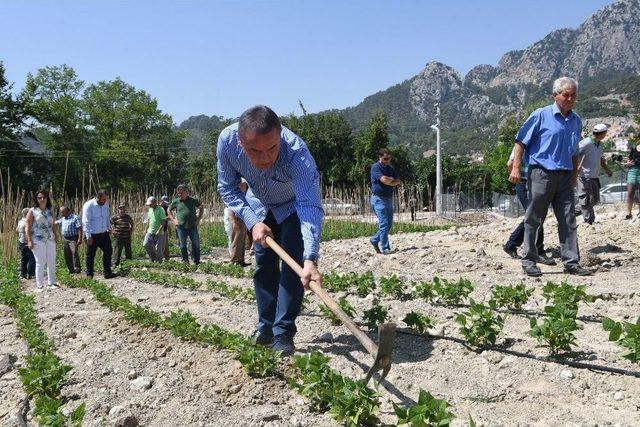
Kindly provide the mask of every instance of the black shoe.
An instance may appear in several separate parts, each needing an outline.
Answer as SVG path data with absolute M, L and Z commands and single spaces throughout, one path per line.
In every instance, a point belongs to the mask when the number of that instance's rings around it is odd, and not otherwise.
M 374 248 L 376 253 L 380 254 L 381 252 L 381 251 L 377 243 L 371 242 L 370 242 L 371 244 Z
M 582 212 L 580 211 L 574 211 L 574 214 L 577 218 L 577 216 L 581 216 L 582 214 Z
M 85 278 L 92 279 L 94 278 L 94 275 L 92 274 L 86 274 L 85 276 L 87 277 Z
M 522 258 L 518 255 L 517 250 L 515 247 L 511 247 L 505 244 L 504 246 L 503 244 L 503 249 L 511 258 L 516 259 L 520 259 Z
M 547 256 L 543 254 L 544 255 L 539 255 L 537 259 L 536 260 L 537 263 L 542 263 L 540 264 L 551 266 L 556 265 L 556 261 L 551 257 L 547 257 Z
M 625 217 L 625 220 L 628 220 L 632 218 L 632 215 L 631 214 L 627 214 Z
M 538 277 L 542 275 L 542 274 L 541 270 L 535 265 L 531 265 L 533 266 L 523 266 L 523 269 L 526 275 L 532 277 Z
M 274 338 L 273 334 L 271 333 L 263 332 L 259 332 L 257 329 L 252 335 L 253 340 L 256 345 L 260 345 L 264 346 L 269 347 L 273 344 Z
M 565 265 L 564 269 L 564 273 L 581 276 L 588 276 L 593 274 L 594 273 L 590 270 L 584 268 L 579 265 Z
M 281 352 L 281 356 L 285 357 L 291 355 L 295 352 L 295 348 L 293 338 L 285 334 L 281 334 L 274 337 L 273 346 L 272 344 L 271 349 L 275 351 Z
M 109 279 L 117 277 L 117 275 L 111 272 L 107 273 L 105 273 L 104 276 L 105 279 Z

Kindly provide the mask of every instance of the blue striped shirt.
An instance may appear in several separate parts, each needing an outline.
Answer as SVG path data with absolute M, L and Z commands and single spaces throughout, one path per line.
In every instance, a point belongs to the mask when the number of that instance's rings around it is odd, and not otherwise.
M 264 221 L 268 211 L 271 210 L 277 222 L 280 223 L 296 211 L 301 224 L 301 231 L 304 243 L 304 258 L 317 257 L 319 252 L 323 213 L 320 196 L 319 175 L 315 162 L 304 141 L 289 129 L 282 127 L 280 152 L 275 164 L 267 170 L 259 170 L 252 164 L 240 145 L 238 135 L 238 123 L 224 129 L 220 134 L 217 147 L 218 190 L 225 204 L 237 215 L 241 218 L 250 230 L 258 222 Z M 242 176 L 249 183 L 249 189 L 245 195 L 238 187 Z
M 82 214 L 82 224 L 84 233 L 87 238 L 91 236 L 91 234 L 99 234 L 110 230 L 110 226 L 109 203 L 105 201 L 104 205 L 100 206 L 95 198 L 88 201 L 83 205 Z
M 55 222 L 61 227 L 61 232 L 64 237 L 73 237 L 78 235 L 78 230 L 81 226 L 80 220 L 75 214 L 71 213 L 66 218 L 62 217 Z

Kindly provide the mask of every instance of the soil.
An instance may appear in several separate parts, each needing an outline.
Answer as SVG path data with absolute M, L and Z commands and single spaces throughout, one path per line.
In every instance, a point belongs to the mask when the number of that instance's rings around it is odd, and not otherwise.
M 471 415 L 478 425 L 497 426 L 599 425 L 640 426 L 640 377 L 640 367 L 620 358 L 623 349 L 609 342 L 599 320 L 602 316 L 634 322 L 640 314 L 640 222 L 624 221 L 624 215 L 599 208 L 596 226 L 580 225 L 578 232 L 583 264 L 598 271 L 587 278 L 563 275 L 561 262 L 555 267 L 540 266 L 545 274 L 540 278 L 524 277 L 519 261 L 512 259 L 502 251 L 502 245 L 519 220 L 476 214 L 471 225 L 435 232 L 391 235 L 392 255 L 375 255 L 367 237 L 322 243 L 321 271 L 360 272 L 372 271 L 376 277 L 397 274 L 406 282 L 432 279 L 436 275 L 453 281 L 465 276 L 475 284 L 472 299 L 487 302 L 492 285 L 524 283 L 536 290 L 524 309 L 540 313 L 544 306 L 541 288 L 548 281 L 584 284 L 596 300 L 580 307 L 576 351 L 551 359 L 547 348 L 528 335 L 529 321 L 527 314 L 509 314 L 495 350 L 474 351 L 462 344 L 454 318 L 467 307 L 444 307 L 409 298 L 402 300 L 382 299 L 382 304 L 389 308 L 389 319 L 398 323 L 393 366 L 389 376 L 379 384 L 382 405 L 379 415 L 382 424 L 395 422 L 390 400 L 407 404 L 415 403 L 420 387 L 449 402 L 456 417 L 453 426 L 467 425 Z M 318 414 L 281 378 L 253 379 L 225 352 L 178 340 L 165 331 L 151 331 L 128 323 L 117 313 L 111 313 L 84 290 L 63 288 L 37 294 L 38 313 L 44 330 L 57 342 L 57 354 L 75 369 L 70 373 L 71 383 L 62 389 L 70 410 L 81 401 L 87 404 L 86 426 L 126 425 L 126 416 L 134 416 L 141 426 L 227 425 L 251 426 L 336 425 L 327 414 Z M 119 294 L 164 313 L 180 308 L 191 311 L 201 323 L 212 323 L 250 335 L 257 319 L 255 304 L 231 301 L 212 292 L 167 288 L 122 277 L 106 281 Z M 334 326 L 319 314 L 316 297 L 308 296 L 312 302 L 298 319 L 297 352 L 319 350 L 331 356 L 331 365 L 343 375 L 361 378 L 372 360 L 343 326 Z M 1 376 L 0 425 L 15 425 L 14 415 L 24 395 L 16 376 L 16 366 Z M 26 351 L 8 309 L 0 307 L 0 353 L 21 357 Z M 411 310 L 423 312 L 436 320 L 435 336 L 411 336 L 401 319 Z M 547 249 L 557 253 L 557 230 L 554 217 L 545 223 Z M 357 311 L 357 320 L 362 321 L 362 311 L 370 307 L 372 297 L 347 296 Z M 133 391 L 131 378 L 152 377 L 150 389 Z M 252 287 L 251 279 L 216 278 L 235 285 Z M 598 365 L 629 371 L 627 375 L 599 371 Z M 216 250 L 210 259 L 214 261 L 225 261 L 225 249 Z M 575 361 L 593 365 L 591 370 L 567 365 Z M 195 279 L 208 280 L 212 275 L 192 274 Z M 33 282 L 26 282 L 25 289 L 32 292 Z

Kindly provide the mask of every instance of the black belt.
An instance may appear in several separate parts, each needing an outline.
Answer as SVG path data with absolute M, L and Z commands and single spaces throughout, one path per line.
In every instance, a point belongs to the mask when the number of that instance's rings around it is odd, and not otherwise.
M 77 234 L 75 235 L 68 235 L 70 236 L 65 235 L 64 238 L 67 239 L 73 239 L 77 240 L 78 236 Z

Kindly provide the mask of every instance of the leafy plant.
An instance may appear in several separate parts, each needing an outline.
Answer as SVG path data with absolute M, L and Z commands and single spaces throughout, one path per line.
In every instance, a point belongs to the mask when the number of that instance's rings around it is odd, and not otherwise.
M 586 285 L 572 286 L 565 282 L 561 282 L 559 285 L 549 281 L 543 288 L 543 295 L 546 301 L 564 305 L 571 309 L 577 310 L 579 302 L 593 302 L 593 296 L 586 293 Z
M 370 294 L 374 291 L 376 286 L 375 279 L 372 272 L 370 271 L 358 277 L 358 281 L 356 285 L 356 293 L 359 297 L 364 298 Z
M 302 395 L 310 399 L 314 408 L 321 410 L 329 409 L 334 418 L 349 426 L 359 426 L 372 421 L 379 406 L 379 394 L 369 388 L 361 381 L 356 381 L 342 376 L 329 368 L 328 364 L 329 358 L 317 352 L 313 352 L 303 356 L 294 356 L 293 366 L 300 372 L 297 378 L 291 382 L 292 387 L 298 389 Z
M 397 425 L 408 425 L 412 427 L 432 427 L 449 426 L 455 417 L 455 415 L 448 411 L 449 404 L 445 400 L 436 398 L 427 391 L 420 389 L 417 404 L 408 408 L 401 407 L 394 402 L 392 404 L 397 417 Z
M 247 373 L 252 376 L 264 377 L 273 375 L 276 370 L 277 363 L 279 359 L 279 353 L 275 352 L 268 348 L 251 344 L 243 346 L 237 353 L 237 358 L 241 363 Z
M 390 276 L 380 278 L 380 288 L 382 296 L 387 296 L 397 298 L 402 298 L 404 294 L 404 286 L 402 281 L 395 273 Z
M 435 323 L 432 318 L 424 314 L 412 311 L 404 316 L 403 322 L 407 324 L 407 326 L 415 330 L 421 334 L 426 334 L 428 329 L 431 329 L 435 327 Z
M 497 315 L 486 305 L 477 303 L 471 298 L 470 303 L 469 311 L 459 314 L 454 321 L 460 325 L 459 332 L 465 338 L 471 346 L 479 346 L 489 344 L 494 345 L 498 336 L 504 327 L 504 316 Z
M 364 310 L 363 317 L 369 328 L 376 328 L 380 324 L 384 323 L 387 318 L 388 313 L 388 309 L 380 305 L 376 299 L 374 299 L 371 308 L 368 310 Z
M 422 281 L 418 283 L 412 281 L 412 286 L 413 290 L 412 294 L 414 298 L 420 298 L 428 302 L 433 302 L 436 298 L 436 294 L 433 282 Z
M 324 304 L 319 306 L 321 312 L 323 316 L 329 320 L 333 325 L 339 325 L 343 322 Z M 350 317 L 354 317 L 355 313 L 355 308 L 347 301 L 346 297 L 340 297 L 337 302 L 338 306 Z
M 171 312 L 169 316 L 164 319 L 163 323 L 165 328 L 169 330 L 177 337 L 187 340 L 197 341 L 200 336 L 201 327 L 193 315 L 189 312 L 178 310 L 177 311 Z
M 576 338 L 573 332 L 579 328 L 576 323 L 577 309 L 573 309 L 561 304 L 556 305 L 546 306 L 544 310 L 547 316 L 542 324 L 538 325 L 536 318 L 530 318 L 530 329 L 529 334 L 540 341 L 545 343 L 550 349 L 552 353 L 556 353 L 560 350 L 570 351 L 572 345 L 576 345 Z
M 462 304 L 472 291 L 473 291 L 474 287 L 468 279 L 461 278 L 456 282 L 451 282 L 446 279 L 441 279 L 436 276 L 433 280 L 434 291 L 443 304 L 449 306 L 458 305 Z
M 528 288 L 522 283 L 515 286 L 495 286 L 491 289 L 492 297 L 489 302 L 489 305 L 493 308 L 508 308 L 514 310 L 521 310 L 523 306 L 529 299 L 534 292 L 534 288 Z
M 370 294 L 375 288 L 375 280 L 372 272 L 368 272 L 362 275 L 354 272 L 344 273 L 331 272 L 325 274 L 323 278 L 323 285 L 328 291 L 335 292 L 341 292 L 356 288 L 356 294 L 363 298 Z
M 629 350 L 621 357 L 635 363 L 640 362 L 640 318 L 639 316 L 635 323 L 627 322 L 620 323 L 606 317 L 603 321 L 603 326 L 604 330 L 610 332 L 609 337 L 609 341 L 617 342 L 618 345 Z

